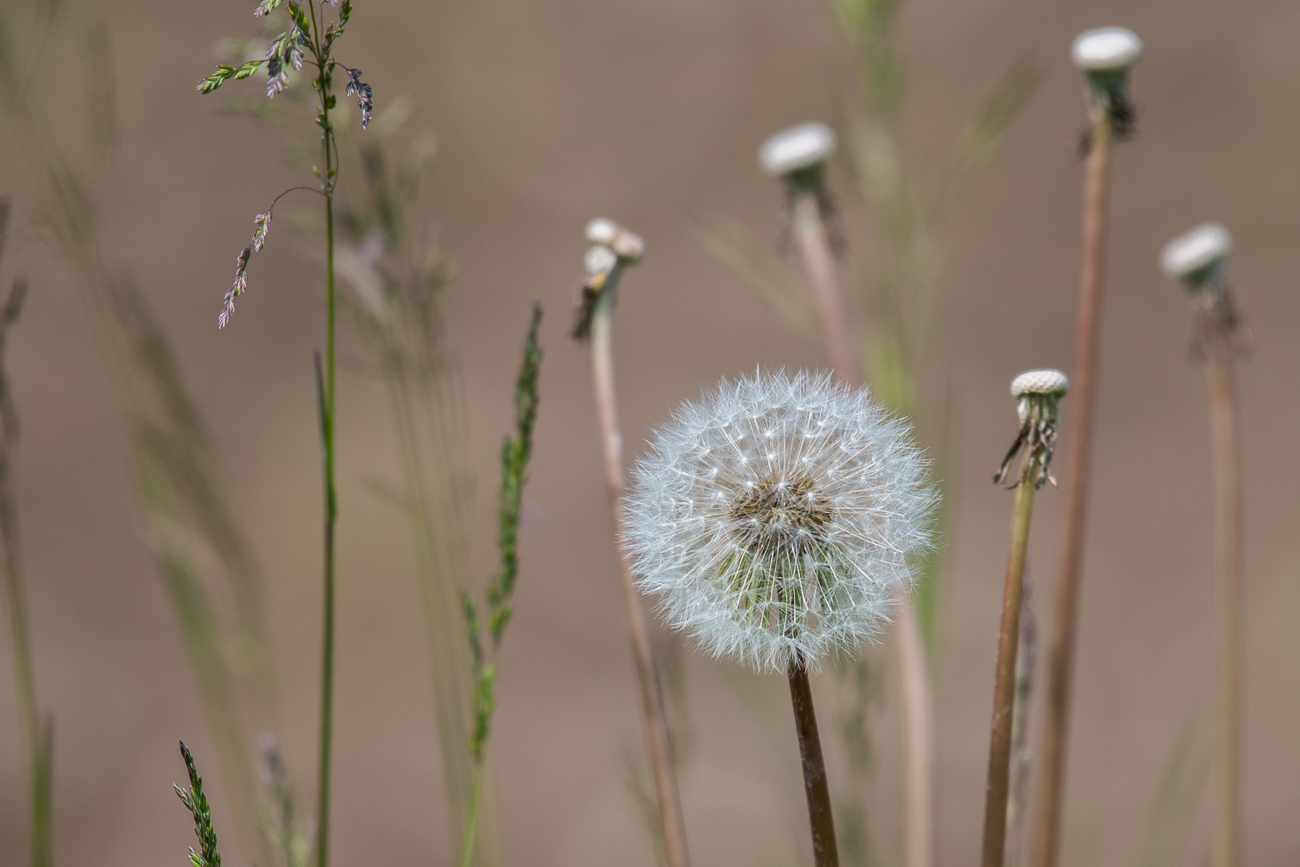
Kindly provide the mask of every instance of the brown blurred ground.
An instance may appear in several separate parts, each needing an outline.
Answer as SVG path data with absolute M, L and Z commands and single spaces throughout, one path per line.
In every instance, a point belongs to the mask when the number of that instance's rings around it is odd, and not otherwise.
M 1296 425 L 1296 225 L 1300 189 L 1299 8 L 1294 2 L 909 2 L 899 30 L 909 69 L 909 132 L 915 158 L 937 164 L 984 88 L 1016 57 L 1031 52 L 1049 72 L 994 166 L 954 194 L 943 232 L 949 312 L 945 356 L 959 417 L 961 466 L 939 681 L 941 863 L 968 863 L 978 836 L 995 631 L 1010 496 L 987 481 L 1013 430 L 1008 379 L 1026 366 L 1070 366 L 1078 248 L 1079 168 L 1071 147 L 1084 117 L 1068 43 L 1081 28 L 1116 23 L 1136 29 L 1148 47 L 1133 80 L 1142 133 L 1117 156 L 1097 452 L 1067 806 L 1066 867 L 1132 863 L 1152 794 L 1173 744 L 1194 712 L 1206 719 L 1212 697 L 1208 454 L 1202 376 L 1187 356 L 1187 302 L 1156 270 L 1158 246 L 1196 221 L 1220 219 L 1235 233 L 1234 273 L 1257 349 L 1243 370 L 1248 537 L 1247 863 L 1294 864 L 1299 856 L 1300 724 Z M 849 62 L 817 0 L 669 0 L 660 3 L 359 0 L 345 47 L 383 101 L 409 91 L 443 144 L 427 206 L 459 271 L 448 329 L 465 375 L 482 525 L 478 565 L 486 570 L 496 446 L 508 423 L 507 396 L 529 299 L 547 304 L 543 405 L 530 499 L 543 517 L 525 537 L 516 619 L 505 648 L 494 739 L 508 862 L 518 865 L 650 865 L 651 856 L 624 784 L 640 743 L 602 488 L 585 356 L 564 337 L 586 219 L 604 213 L 645 234 L 650 254 L 624 284 L 618 321 L 622 414 L 630 452 L 670 406 L 725 374 L 820 361 L 690 238 L 686 216 L 735 215 L 764 240 L 780 237 L 779 192 L 755 167 L 755 149 L 767 133 L 810 118 L 841 120 L 852 89 Z M 219 118 L 194 91 L 217 36 L 252 31 L 251 2 L 134 2 L 69 4 L 68 19 L 107 9 L 120 68 L 125 150 L 105 201 L 111 252 L 135 269 L 182 353 L 187 375 L 218 430 L 237 507 L 267 569 L 290 763 L 305 794 L 314 778 L 318 588 L 319 468 L 309 358 L 324 329 L 314 283 L 286 232 L 256 262 L 235 325 L 218 335 L 214 321 L 233 258 L 269 195 L 303 177 L 280 162 L 277 139 L 250 122 Z M 56 856 L 59 864 L 181 864 L 192 834 L 168 784 L 181 776 L 175 738 L 210 756 L 202 714 L 174 622 L 147 557 L 123 468 L 124 436 L 70 281 L 29 231 L 16 257 L 36 288 L 9 355 L 26 438 L 18 471 L 41 702 L 56 714 Z M 364 485 L 396 471 L 381 393 L 348 379 L 341 390 L 341 563 L 335 864 L 447 863 L 424 644 L 405 522 Z M 692 741 L 683 794 L 697 864 L 748 865 L 806 859 L 797 768 L 780 683 L 688 655 Z M 0 865 L 22 864 L 25 816 L 8 658 L 0 667 Z M 898 863 L 897 733 L 891 704 L 880 722 L 873 821 L 881 854 Z M 1044 612 L 1054 571 L 1059 495 L 1041 498 L 1031 553 Z M 53 44 L 45 67 L 70 116 L 80 111 L 66 33 Z M 32 193 L 7 137 L 0 139 L 0 189 L 29 205 Z M 1184 863 L 1203 862 L 1207 832 L 1195 831 Z

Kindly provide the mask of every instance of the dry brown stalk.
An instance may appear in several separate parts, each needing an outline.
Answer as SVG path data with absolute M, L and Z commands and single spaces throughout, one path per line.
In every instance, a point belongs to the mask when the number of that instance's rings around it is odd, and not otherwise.
M 1063 525 L 1059 567 L 1048 650 L 1047 709 L 1043 737 L 1037 807 L 1031 843 L 1032 867 L 1055 867 L 1059 842 L 1077 615 L 1091 459 L 1102 300 L 1104 284 L 1110 155 L 1114 127 L 1109 113 L 1094 106 L 1094 118 L 1086 167 L 1083 221 L 1083 246 L 1074 366 L 1070 374 L 1073 411 L 1067 433 L 1068 452 L 1064 486 Z

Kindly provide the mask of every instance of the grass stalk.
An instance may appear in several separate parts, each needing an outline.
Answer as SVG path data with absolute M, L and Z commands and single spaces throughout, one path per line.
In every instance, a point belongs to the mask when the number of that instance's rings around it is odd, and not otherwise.
M 1241 611 L 1242 511 L 1235 355 L 1224 334 L 1208 346 L 1207 373 L 1214 476 L 1216 656 L 1214 836 L 1211 867 L 1236 867 L 1240 858 L 1241 698 Z
M 1033 867 L 1055 867 L 1058 856 L 1074 657 L 1091 459 L 1103 289 L 1104 285 L 1111 144 L 1113 136 L 1113 121 L 1109 112 L 1095 108 L 1086 161 L 1083 218 L 1083 244 L 1074 364 L 1071 374 L 1073 410 L 1068 431 L 1061 548 L 1048 651 L 1047 694 L 1036 814 L 1033 823 L 1030 854 Z
M 335 471 L 336 431 L 336 307 L 334 205 L 335 153 L 330 111 L 334 103 L 332 92 L 333 60 L 325 43 L 315 4 L 307 2 L 311 18 L 311 34 L 318 73 L 316 89 L 320 105 L 318 122 L 322 130 L 323 171 L 321 176 L 325 201 L 327 344 L 323 386 L 319 360 L 317 366 L 318 397 L 323 454 L 324 516 L 323 607 L 318 781 L 316 867 L 328 867 L 332 757 L 334 668 L 335 659 L 336 545 L 337 501 Z
M 635 585 L 634 573 L 626 551 L 619 543 L 617 548 L 625 611 L 636 669 L 642 720 L 662 828 L 665 857 L 668 867 L 689 867 L 686 836 L 661 686 L 651 643 L 648 622 Z M 618 422 L 613 357 L 612 317 L 618 280 L 622 270 L 620 262 L 609 272 L 596 297 L 590 319 L 590 337 L 593 379 L 607 490 L 615 538 L 620 541 L 624 524 L 624 498 L 626 479 L 622 453 L 622 436 Z
M 801 657 L 792 661 L 787 673 L 800 750 L 813 844 L 815 867 L 838 867 L 839 862 L 826 769 L 821 747 L 810 683 L 806 668 Z
M 52 867 L 52 722 L 48 717 L 43 721 L 39 710 L 31 648 L 20 537 L 12 470 L 18 442 L 18 420 L 3 357 L 9 327 L 17 320 L 26 292 L 26 283 L 17 280 L 0 314 L 0 544 L 3 548 L 4 596 L 8 617 L 10 644 L 27 788 L 31 867 Z M 0 203 L 0 248 L 3 243 L 9 212 L 7 203 Z
M 518 538 L 524 493 L 533 446 L 533 434 L 539 403 L 539 378 L 542 355 L 539 343 L 539 332 L 543 313 L 540 304 L 534 304 L 514 394 L 515 431 L 503 441 L 501 453 L 501 476 L 498 513 L 498 548 L 502 562 L 496 577 L 486 588 L 486 623 L 481 625 L 477 605 L 468 593 L 463 595 L 462 602 L 472 659 L 473 678 L 473 725 L 468 745 L 474 773 L 462 838 L 460 862 L 463 867 L 471 867 L 475 862 L 475 843 L 478 834 L 480 809 L 487 772 L 487 749 L 496 697 L 496 676 L 505 630 L 513 616 L 513 595 L 519 572 Z M 488 641 L 485 645 L 482 633 L 485 625 Z
M 995 675 L 982 855 L 982 867 L 1003 867 L 1005 853 L 1010 766 L 1016 687 L 1016 668 L 1019 643 L 1024 570 L 1040 456 L 1032 450 L 1025 458 L 1015 496 L 999 634 Z
M 934 860 L 933 773 L 934 710 L 922 632 L 910 594 L 900 594 L 895 632 L 902 694 L 906 820 L 906 867 L 931 867 Z M 794 190 L 792 202 L 794 232 L 822 327 L 824 343 L 833 369 L 842 381 L 856 386 L 862 384 L 835 271 L 835 264 L 815 187 L 799 187 Z

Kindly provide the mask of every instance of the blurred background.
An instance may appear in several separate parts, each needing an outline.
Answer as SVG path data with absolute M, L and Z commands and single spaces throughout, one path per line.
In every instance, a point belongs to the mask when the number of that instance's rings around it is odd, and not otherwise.
M 1212 707 L 1211 486 L 1203 370 L 1189 354 L 1188 300 L 1157 271 L 1159 247 L 1195 223 L 1218 219 L 1234 233 L 1234 280 L 1254 348 L 1241 367 L 1246 509 L 1245 859 L 1250 865 L 1295 864 L 1300 852 L 1294 809 L 1300 794 L 1300 544 L 1296 543 L 1300 353 L 1295 234 L 1300 187 L 1299 6 L 1286 0 L 1046 3 L 1039 0 L 906 0 L 893 32 L 906 73 L 903 127 L 907 161 L 939 177 L 972 110 L 1013 61 L 1028 56 L 1043 74 L 990 164 L 949 188 L 937 231 L 944 334 L 929 374 L 950 406 L 954 455 L 945 470 L 953 507 L 936 663 L 939 863 L 969 863 L 980 838 L 994 654 L 1011 495 L 988 481 L 1016 431 L 1008 381 L 1026 367 L 1071 367 L 1078 267 L 1083 89 L 1068 48 L 1079 30 L 1115 23 L 1137 31 L 1147 48 L 1131 79 L 1140 134 L 1115 152 L 1110 259 L 1062 863 L 1068 867 L 1136 863 L 1160 780 L 1188 727 L 1208 730 Z M 530 301 L 544 304 L 542 397 L 513 625 L 503 648 L 492 747 L 506 862 L 536 865 L 653 865 L 656 857 L 633 793 L 643 750 L 599 456 L 587 353 L 566 335 L 590 218 L 607 215 L 645 236 L 649 253 L 623 280 L 616 322 L 621 414 L 629 459 L 675 404 L 722 378 L 762 368 L 819 366 L 821 350 L 798 337 L 699 241 L 699 224 L 740 223 L 760 246 L 782 256 L 784 193 L 755 163 L 761 141 L 791 124 L 820 119 L 844 131 L 858 118 L 855 60 L 819 0 L 441 0 L 358 0 L 339 58 L 365 70 L 379 109 L 406 95 L 414 110 L 401 142 L 431 128 L 440 147 L 416 217 L 433 223 L 455 276 L 443 311 L 447 352 L 463 381 L 463 423 L 474 484 L 474 581 L 493 571 L 498 444 L 512 425 L 510 398 Z M 315 780 L 320 598 L 320 465 L 311 360 L 325 333 L 318 240 L 289 226 L 312 202 L 286 200 L 232 325 L 218 333 L 215 315 L 253 218 L 280 189 L 314 180 L 284 157 L 290 137 L 311 138 L 306 109 L 275 125 L 223 114 L 193 87 L 215 65 L 220 38 L 258 33 L 251 2 L 62 1 L 34 75 L 54 132 L 78 141 L 86 122 L 83 28 L 102 20 L 115 58 L 120 147 L 99 191 L 103 257 L 134 275 L 212 428 L 235 516 L 263 570 L 285 758 L 308 807 Z M 32 294 L 9 339 L 7 365 L 24 432 L 15 472 L 40 702 L 55 718 L 55 863 L 181 864 L 194 837 L 169 784 L 184 779 L 175 740 L 189 743 L 208 779 L 218 834 L 230 812 L 181 634 L 153 564 L 125 466 L 129 439 L 67 267 L 50 251 L 33 178 L 8 127 L 0 135 L 0 192 L 15 204 L 2 280 L 27 274 Z M 339 403 L 340 553 L 334 863 L 451 863 L 424 629 L 407 520 L 375 489 L 399 473 L 383 391 L 359 372 L 364 346 L 345 335 Z M 686 719 L 682 795 L 696 864 L 807 864 L 806 820 L 785 683 L 696 655 L 687 643 L 677 654 Z M 898 703 L 888 645 L 879 648 L 867 803 L 876 863 L 901 863 Z M 0 668 L 0 864 L 26 862 L 26 808 L 8 651 Z M 839 160 L 828 175 L 840 212 L 847 286 L 872 262 L 872 214 L 853 194 L 850 167 Z M 1029 551 L 1035 606 L 1046 620 L 1056 563 L 1059 492 L 1042 492 Z M 1179 863 L 1202 864 L 1208 850 L 1208 787 Z M 815 683 L 831 728 L 836 679 L 829 671 Z M 20 44 L 30 11 L 4 0 Z M 227 864 L 246 864 L 231 833 L 222 837 Z M 262 81 L 228 84 L 258 96 Z

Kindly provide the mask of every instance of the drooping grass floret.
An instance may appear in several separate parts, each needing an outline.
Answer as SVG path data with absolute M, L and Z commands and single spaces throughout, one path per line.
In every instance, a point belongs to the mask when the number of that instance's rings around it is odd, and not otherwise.
M 909 587 L 913 579 L 907 557 L 930 544 L 929 521 L 938 497 L 926 484 L 926 457 L 911 442 L 907 423 L 890 416 L 867 392 L 836 383 L 829 374 L 758 374 L 733 382 L 725 381 L 697 401 L 682 404 L 672 421 L 657 432 L 650 454 L 638 462 L 627 511 L 627 543 L 635 559 L 641 590 L 659 597 L 663 617 L 670 626 L 691 632 L 709 654 L 743 661 L 762 671 L 783 672 L 796 663 L 815 669 L 830 652 L 851 649 L 879 633 L 892 614 L 897 590 Z

